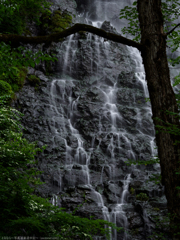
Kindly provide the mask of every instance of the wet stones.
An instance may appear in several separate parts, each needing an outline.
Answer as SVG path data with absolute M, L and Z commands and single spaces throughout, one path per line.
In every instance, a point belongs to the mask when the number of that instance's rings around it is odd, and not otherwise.
M 129 229 L 131 234 L 126 238 L 129 240 L 133 239 L 144 240 L 148 234 L 147 225 L 151 226 L 150 216 L 155 213 L 154 208 L 164 209 L 167 201 L 161 199 L 163 195 L 163 189 L 160 185 L 156 187 L 146 182 L 152 174 L 160 170 L 158 166 L 127 166 L 125 162 L 129 159 L 136 160 L 147 160 L 155 154 L 153 142 L 154 138 L 154 129 L 149 108 L 149 104 L 145 102 L 145 95 L 142 82 L 135 73 L 135 61 L 131 58 L 127 47 L 105 41 L 95 36 L 83 33 L 66 39 L 55 46 L 59 57 L 57 66 L 53 68 L 53 77 L 47 77 L 40 71 L 30 70 L 29 74 L 37 76 L 40 80 L 38 91 L 27 81 L 17 97 L 16 105 L 24 114 L 23 123 L 26 128 L 25 136 L 31 141 L 37 140 L 40 146 L 47 144 L 46 149 L 38 155 L 39 168 L 43 171 L 42 180 L 45 184 L 39 190 L 43 196 L 51 196 L 53 201 L 55 195 L 59 197 L 59 204 L 71 213 L 81 204 L 76 213 L 81 216 L 86 217 L 94 216 L 101 219 L 109 217 L 109 220 L 116 222 L 118 226 L 124 226 Z M 89 4 L 93 4 L 92 9 L 97 8 L 94 1 L 79 1 L 78 2 L 85 10 Z M 136 199 L 136 194 L 146 193 L 150 200 L 144 202 Z M 104 22 L 102 28 L 111 31 L 115 31 L 109 22 Z M 124 232 L 117 234 L 117 240 L 123 240 Z M 111 2 L 103 1 L 103 7 Z M 97 17 L 95 12 L 91 13 L 91 17 Z M 147 215 L 143 210 L 147 210 Z
M 139 216 L 139 214 L 135 212 L 134 213 L 130 213 L 128 217 L 128 218 L 130 225 L 130 229 L 135 229 L 143 226 L 143 220 L 141 216 Z

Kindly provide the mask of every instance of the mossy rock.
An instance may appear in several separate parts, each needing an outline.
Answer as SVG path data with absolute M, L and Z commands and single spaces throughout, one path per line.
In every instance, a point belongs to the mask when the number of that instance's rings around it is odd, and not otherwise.
M 20 67 L 22 68 L 18 68 L 18 70 L 17 75 L 7 80 L 7 81 L 11 86 L 11 87 L 14 92 L 18 92 L 23 86 L 27 75 L 28 69 L 25 67 Z
M 26 67 L 21 67 L 19 70 L 17 81 L 18 86 L 21 88 L 23 87 L 27 74 L 28 70 Z
M 42 14 L 41 19 L 42 24 L 41 25 L 41 34 L 54 33 L 60 32 L 64 30 L 65 29 L 70 27 L 72 23 L 72 16 L 66 11 L 62 12 L 61 10 L 57 10 L 53 13 L 49 12 L 45 13 Z
M 149 199 L 149 198 L 146 193 L 138 193 L 140 194 L 136 195 L 136 199 L 142 201 L 148 201 Z
M 7 95 L 12 95 L 13 92 L 10 84 L 2 80 L 0 80 L 0 96 Z
M 135 193 L 135 189 L 131 187 L 130 190 L 130 192 L 133 196 Z
M 67 28 L 71 26 L 72 20 L 72 16 L 66 12 L 63 12 L 63 13 L 59 10 L 58 10 L 54 12 L 54 14 L 51 19 L 50 30 L 53 32 L 60 32 Z
M 40 82 L 40 79 L 35 75 L 29 75 L 28 77 L 28 81 L 29 81 L 31 85 L 36 86 L 38 86 Z
M 52 13 L 50 12 L 46 12 L 44 13 L 43 13 L 40 20 L 41 22 L 41 26 L 40 28 L 41 34 L 45 35 L 49 33 L 46 31 L 49 31 L 49 27 L 51 24 L 51 17 Z

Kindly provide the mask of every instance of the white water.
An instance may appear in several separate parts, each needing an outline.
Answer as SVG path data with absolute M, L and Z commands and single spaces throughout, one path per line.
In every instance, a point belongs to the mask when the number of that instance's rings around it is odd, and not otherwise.
M 100 81 L 95 86 L 101 96 L 102 103 L 101 110 L 99 114 L 99 129 L 97 133 L 92 136 L 91 143 L 91 148 L 87 149 L 85 146 L 85 141 L 76 127 L 75 123 L 76 113 L 78 110 L 78 104 L 80 100 L 80 96 L 76 97 L 72 96 L 73 88 L 76 83 L 72 78 L 58 78 L 53 80 L 51 86 L 51 104 L 50 108 L 55 112 L 52 121 L 54 121 L 55 134 L 64 140 L 66 159 L 64 166 L 66 173 L 65 181 L 62 177 L 60 171 L 59 184 L 59 190 L 62 191 L 64 187 L 71 186 L 75 187 L 79 185 L 87 186 L 95 196 L 97 206 L 101 209 L 104 219 L 116 224 L 118 222 L 126 230 L 128 229 L 128 222 L 124 208 L 128 202 L 127 198 L 128 194 L 129 185 L 131 181 L 131 173 L 127 174 L 124 179 L 120 179 L 123 183 L 122 192 L 120 198 L 114 184 L 115 202 L 111 206 L 110 211 L 108 205 L 104 200 L 103 195 L 96 191 L 92 183 L 89 165 L 91 161 L 91 152 L 100 149 L 102 139 L 100 135 L 103 135 L 105 140 L 109 141 L 106 151 L 111 160 L 111 164 L 104 163 L 99 178 L 99 182 L 103 185 L 105 167 L 109 169 L 109 180 L 114 180 L 116 175 L 116 148 L 120 154 L 122 150 L 126 150 L 126 158 L 136 159 L 132 146 L 134 140 L 127 131 L 121 128 L 122 124 L 124 120 L 122 115 L 118 108 L 117 97 L 117 85 L 118 79 L 114 76 L 114 82 L 112 86 Z M 111 43 L 89 33 L 86 41 L 90 49 L 90 70 L 93 75 L 101 75 L 101 70 L 110 59 Z M 70 76 L 72 72 L 71 64 L 75 65 L 74 61 L 78 50 L 77 42 L 72 34 L 63 45 L 65 51 L 61 59 L 63 59 L 62 76 L 69 72 Z M 132 58 L 136 64 L 135 73 L 136 78 L 143 87 L 144 93 L 144 97 L 148 98 L 148 94 L 143 65 L 139 51 L 131 47 L 127 47 Z M 140 134 L 145 135 L 142 131 L 142 114 L 139 108 L 136 108 L 136 128 Z M 104 19 L 108 20 L 108 8 L 112 3 L 105 4 L 98 0 L 97 9 L 103 5 L 104 13 Z M 154 137 L 147 135 L 150 142 L 152 155 L 156 154 L 155 148 Z M 109 122 L 109 129 L 104 130 L 103 125 L 104 118 Z M 115 229 L 111 236 L 111 240 L 119 240 Z M 144 107 L 144 111 L 151 116 L 150 104 Z M 103 24 L 101 20 L 92 22 L 94 26 L 99 27 Z M 127 240 L 127 234 L 125 230 L 121 240 Z M 57 126 L 54 120 L 57 116 L 61 123 Z M 52 200 L 53 204 L 57 205 L 57 198 L 54 196 Z M 113 8 L 117 5 L 117 1 L 113 1 Z M 75 175 L 75 169 L 78 169 L 79 175 Z M 104 63 L 100 61 L 104 53 Z M 69 132 L 69 137 L 65 136 L 65 132 Z M 95 139 L 99 139 L 99 143 L 95 144 Z M 144 220 L 148 223 L 148 218 L 144 216 Z M 69 143 L 68 137 L 74 139 Z M 93 44 L 95 44 L 95 53 L 94 51 Z M 137 100 L 134 97 L 134 102 Z

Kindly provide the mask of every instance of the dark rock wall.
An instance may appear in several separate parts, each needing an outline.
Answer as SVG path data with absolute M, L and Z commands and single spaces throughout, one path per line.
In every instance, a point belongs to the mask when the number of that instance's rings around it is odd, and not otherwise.
M 27 80 L 21 92 L 17 94 L 16 108 L 24 113 L 23 122 L 26 129 L 23 135 L 31 141 L 37 141 L 39 146 L 47 145 L 46 150 L 38 156 L 38 166 L 43 172 L 41 177 L 45 184 L 41 187 L 40 191 L 43 196 L 51 198 L 52 203 L 65 208 L 69 211 L 74 210 L 79 204 L 83 203 L 76 213 L 85 217 L 95 216 L 97 218 L 103 218 L 124 227 L 128 232 L 117 233 L 113 231 L 112 240 L 147 239 L 154 232 L 165 232 L 167 240 L 166 228 L 162 225 L 156 229 L 156 222 L 155 217 L 163 218 L 166 213 L 166 201 L 162 185 L 147 181 L 154 174 L 160 173 L 159 165 L 128 166 L 125 162 L 129 159 L 135 160 L 140 159 L 147 160 L 156 154 L 154 139 L 154 129 L 151 117 L 150 103 L 144 101 L 148 96 L 141 60 L 138 51 L 120 44 L 110 42 L 87 33 L 82 32 L 69 37 L 60 43 L 50 46 L 58 55 L 58 62 L 51 68 L 52 76 L 45 76 L 41 70 L 45 70 L 45 66 L 39 66 L 35 69 L 29 69 L 29 74 L 35 74 L 40 80 L 40 84 L 36 88 Z M 95 19 L 94 23 L 109 31 L 116 31 L 108 21 L 97 23 L 97 16 L 91 16 L 96 12 L 95 5 L 97 1 L 90 2 L 86 5 L 83 1 L 77 0 L 78 11 L 81 11 L 81 21 L 84 16 L 82 10 L 86 16 L 90 15 L 89 24 Z M 72 1 L 73 14 L 77 5 Z M 64 6 L 69 4 L 69 1 L 63 1 Z M 87 8 L 92 10 L 87 14 Z M 115 0 L 112 5 L 117 5 Z M 140 198 L 135 196 L 141 194 Z M 94 239 L 104 239 L 98 237 Z M 156 239 L 153 235 L 152 239 Z

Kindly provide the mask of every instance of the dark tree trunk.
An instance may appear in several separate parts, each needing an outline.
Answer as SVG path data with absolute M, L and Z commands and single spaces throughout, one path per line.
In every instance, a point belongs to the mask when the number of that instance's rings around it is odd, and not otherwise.
M 141 53 L 143 59 L 150 98 L 152 106 L 153 119 L 156 130 L 157 130 L 156 137 L 161 168 L 162 182 L 165 187 L 165 192 L 168 204 L 168 208 L 169 212 L 172 216 L 171 221 L 171 226 L 173 233 L 180 232 L 180 192 L 177 188 L 180 184 L 180 176 L 176 173 L 180 168 L 180 144 L 178 143 L 174 145 L 175 142 L 180 140 L 180 136 L 173 135 L 165 131 L 161 131 L 155 126 L 158 125 L 167 126 L 168 123 L 179 126 L 179 119 L 173 115 L 166 114 L 166 110 L 171 112 L 178 113 L 178 109 L 175 96 L 170 81 L 170 76 L 166 52 L 166 34 L 163 33 L 163 18 L 161 10 L 161 0 L 138 0 L 137 10 L 138 9 L 141 32 L 141 43 L 143 46 Z M 164 123 L 158 121 L 156 118 L 162 119 Z M 174 239 L 180 239 L 180 235 L 173 238 Z M 173 227 L 179 226 L 178 230 Z

